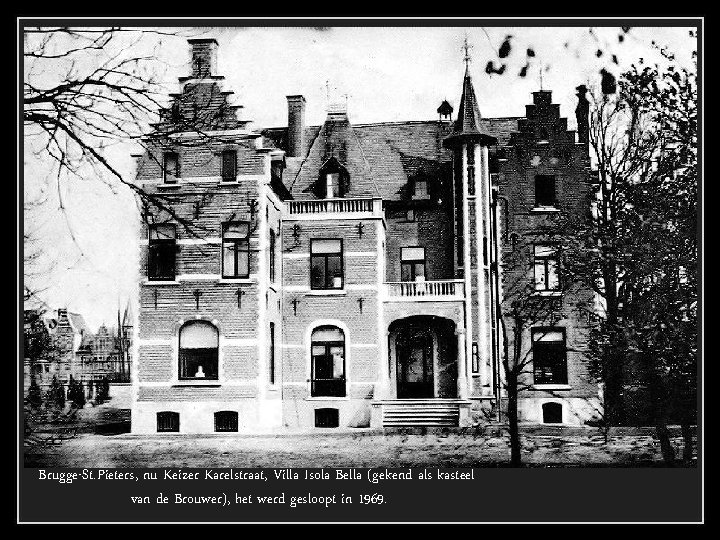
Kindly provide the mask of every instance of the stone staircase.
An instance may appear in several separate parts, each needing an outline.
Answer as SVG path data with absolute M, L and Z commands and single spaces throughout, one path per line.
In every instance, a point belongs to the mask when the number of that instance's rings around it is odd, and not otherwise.
M 458 427 L 460 423 L 460 407 L 469 403 L 463 400 L 434 398 L 435 399 L 406 399 L 384 400 L 376 402 L 372 405 L 381 408 L 382 428 L 411 427 Z

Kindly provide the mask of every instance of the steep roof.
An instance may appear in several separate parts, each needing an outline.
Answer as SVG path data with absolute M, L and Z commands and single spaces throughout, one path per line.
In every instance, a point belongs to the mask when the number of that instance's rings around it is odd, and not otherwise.
M 494 144 L 493 137 L 485 130 L 481 120 L 482 120 L 469 69 L 466 69 L 463 84 L 463 89 L 457 117 L 452 132 L 447 138 L 449 144 L 464 138 L 479 138 L 487 144 Z
M 443 141 L 453 130 L 448 122 L 429 120 L 348 125 L 346 131 L 345 165 L 350 175 L 349 197 L 381 197 L 386 200 L 399 200 L 403 189 L 413 177 L 423 176 L 432 182 L 451 161 L 452 152 L 443 146 Z M 295 199 L 315 198 L 310 188 L 317 181 L 323 158 L 326 151 L 327 133 L 324 126 L 306 126 L 304 157 L 286 159 L 286 169 L 283 175 L 283 180 Z M 518 117 L 478 119 L 479 131 L 497 139 L 498 144 L 508 144 L 512 132 L 518 130 Z M 266 145 L 285 150 L 287 143 L 287 128 L 271 128 L 263 131 Z

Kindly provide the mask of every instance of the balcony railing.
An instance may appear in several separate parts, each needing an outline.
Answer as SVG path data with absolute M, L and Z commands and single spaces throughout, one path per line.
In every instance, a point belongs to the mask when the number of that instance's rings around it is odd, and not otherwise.
M 364 213 L 372 214 L 374 216 L 380 216 L 382 212 L 382 200 L 370 198 L 339 198 L 335 199 L 295 200 L 286 201 L 287 207 L 289 214 L 294 215 L 334 214 L 341 213 L 349 214 Z
M 387 298 L 392 299 L 402 299 L 422 301 L 428 301 L 442 299 L 464 299 L 464 282 L 461 280 L 437 280 L 435 281 L 389 282 L 385 284 L 385 293 Z

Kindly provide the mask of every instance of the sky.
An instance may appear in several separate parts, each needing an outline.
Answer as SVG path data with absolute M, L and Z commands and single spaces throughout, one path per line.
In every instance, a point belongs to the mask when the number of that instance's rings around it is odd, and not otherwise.
M 157 60 L 157 72 L 170 93 L 178 91 L 177 77 L 188 74 L 189 50 L 186 37 L 214 37 L 219 41 L 218 74 L 225 76 L 224 89 L 235 91 L 230 103 L 243 106 L 239 117 L 252 121 L 251 129 L 287 125 L 287 95 L 302 94 L 306 99 L 306 124 L 321 125 L 325 119 L 328 102 L 346 101 L 351 123 L 436 119 L 436 108 L 446 98 L 457 111 L 465 66 L 463 44 L 466 37 L 469 44 L 470 70 L 483 117 L 522 116 L 534 90 L 542 88 L 553 92 L 553 101 L 561 105 L 561 115 L 568 118 L 569 129 L 574 129 L 575 87 L 582 84 L 597 86 L 602 66 L 617 75 L 641 58 L 647 63 L 664 62 L 652 41 L 676 54 L 678 64 L 691 68 L 690 52 L 698 47 L 686 28 L 632 28 L 626 32 L 618 27 L 595 28 L 481 27 L 385 27 L 279 28 L 177 28 L 178 36 L 162 36 L 151 50 Z M 103 322 L 113 324 L 118 308 L 137 298 L 138 268 L 138 216 L 136 204 L 128 188 L 104 183 L 93 170 L 82 179 L 57 178 L 46 156 L 26 151 L 24 165 L 24 199 L 45 201 L 24 213 L 24 228 L 33 232 L 39 257 L 40 276 L 32 277 L 43 301 L 51 308 L 65 307 L 83 315 L 93 331 Z M 129 155 L 139 149 L 129 141 L 102 151 L 127 178 L 132 178 L 134 161 Z M 506 36 L 510 36 L 511 50 L 504 75 L 487 75 L 484 66 L 492 59 L 498 66 L 497 53 Z M 535 53 L 525 78 L 517 76 L 527 60 L 528 47 Z

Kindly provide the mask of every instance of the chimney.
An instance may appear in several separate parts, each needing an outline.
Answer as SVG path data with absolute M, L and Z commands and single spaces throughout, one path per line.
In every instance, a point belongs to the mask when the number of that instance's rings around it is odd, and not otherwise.
M 293 95 L 287 96 L 288 108 L 288 138 L 287 151 L 286 155 L 289 157 L 301 157 L 304 149 L 304 127 L 305 105 L 305 98 L 301 95 Z
M 212 37 L 207 39 L 189 39 L 188 42 L 191 46 L 191 73 L 193 78 L 208 78 L 217 72 L 217 54 L 218 42 Z
M 576 87 L 578 100 L 578 103 L 575 111 L 576 113 L 578 140 L 581 143 L 587 144 L 589 137 L 589 121 L 588 117 L 589 113 L 589 102 L 585 94 L 588 92 L 586 85 L 581 85 Z
M 332 122 L 348 122 L 347 109 L 347 102 L 336 101 L 338 102 L 329 102 L 327 110 L 327 121 Z

